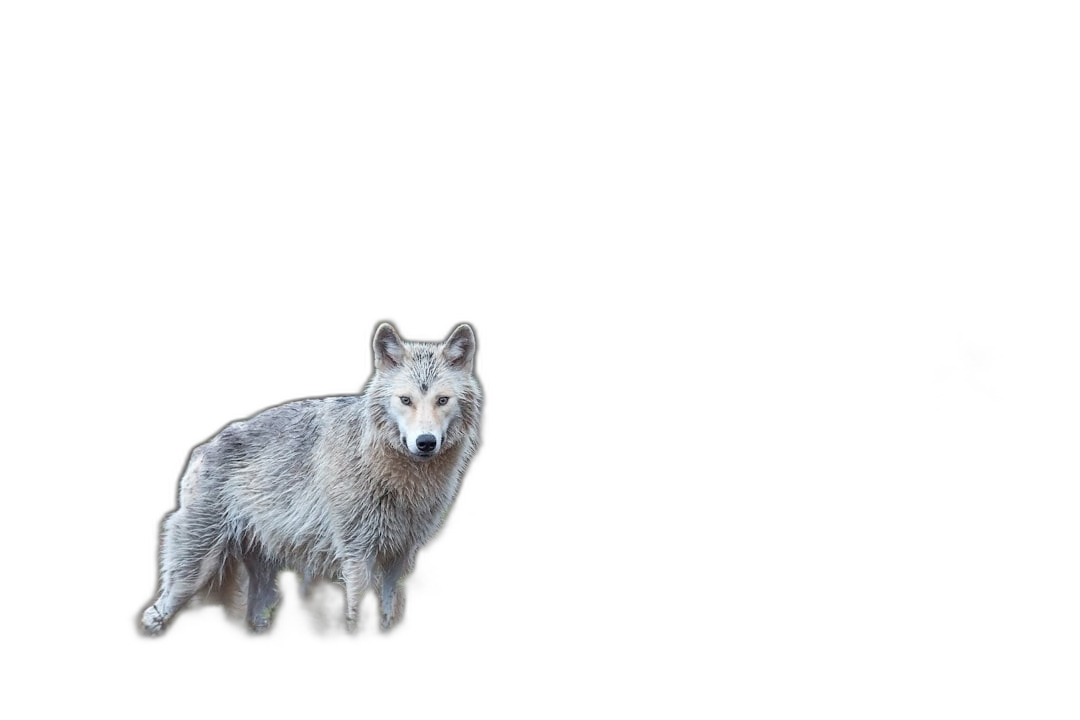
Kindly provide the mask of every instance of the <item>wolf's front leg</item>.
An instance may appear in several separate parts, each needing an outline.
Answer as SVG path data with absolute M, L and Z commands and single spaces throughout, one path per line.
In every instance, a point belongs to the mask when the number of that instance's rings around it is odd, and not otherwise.
M 356 630 L 359 618 L 360 604 L 363 594 L 371 584 L 372 572 L 372 562 L 366 559 L 358 558 L 351 558 L 344 561 L 342 568 L 343 579 L 345 584 L 346 602 L 346 629 L 351 632 Z
M 381 629 L 387 630 L 394 626 L 403 617 L 405 602 L 405 596 L 403 578 L 411 572 L 415 564 L 416 551 L 414 550 L 391 560 L 383 565 L 378 578 L 381 615 Z

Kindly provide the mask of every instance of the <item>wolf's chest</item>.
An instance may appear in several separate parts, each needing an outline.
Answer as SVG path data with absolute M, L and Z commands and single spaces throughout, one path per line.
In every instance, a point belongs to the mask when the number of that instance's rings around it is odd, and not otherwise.
M 434 529 L 445 510 L 446 488 L 437 484 L 423 485 L 389 484 L 379 490 L 375 499 L 375 517 L 378 545 L 382 551 L 395 552 L 402 551 L 421 543 Z

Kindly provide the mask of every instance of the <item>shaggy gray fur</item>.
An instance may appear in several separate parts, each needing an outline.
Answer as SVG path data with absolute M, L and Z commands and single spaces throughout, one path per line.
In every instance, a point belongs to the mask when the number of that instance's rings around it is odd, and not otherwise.
M 142 628 L 155 635 L 193 595 L 222 576 L 228 566 L 242 562 L 248 577 L 248 622 L 256 632 L 266 628 L 279 597 L 275 581 L 279 570 L 288 568 L 303 573 L 305 587 L 315 578 L 339 579 L 345 585 L 347 626 L 355 628 L 361 596 L 369 586 L 377 591 L 384 629 L 399 621 L 404 607 L 402 580 L 412 570 L 417 551 L 437 531 L 459 489 L 462 476 L 479 442 L 481 390 L 473 372 L 475 340 L 471 327 L 461 324 L 444 343 L 403 342 L 391 326 L 383 323 L 374 337 L 375 371 L 362 394 L 351 396 L 300 400 L 267 409 L 250 418 L 230 424 L 208 442 L 195 448 L 180 481 L 179 508 L 166 516 L 161 544 L 160 594 L 142 616 Z M 436 437 L 436 450 L 426 453 L 415 440 Z

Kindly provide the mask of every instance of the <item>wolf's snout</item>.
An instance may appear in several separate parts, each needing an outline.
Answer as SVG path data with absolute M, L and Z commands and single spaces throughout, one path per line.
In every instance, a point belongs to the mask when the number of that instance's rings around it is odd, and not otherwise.
M 429 452 L 434 451 L 437 445 L 436 437 L 432 434 L 424 434 L 417 437 L 416 443 L 417 448 L 422 452 Z

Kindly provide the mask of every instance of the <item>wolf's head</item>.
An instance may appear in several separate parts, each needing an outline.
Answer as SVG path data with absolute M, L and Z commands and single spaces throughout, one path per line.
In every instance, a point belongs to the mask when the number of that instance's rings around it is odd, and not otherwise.
M 476 346 L 474 333 L 468 324 L 459 325 L 443 343 L 405 342 L 390 324 L 384 322 L 377 329 L 373 340 L 375 372 L 370 389 L 374 410 L 384 426 L 396 428 L 400 449 L 419 460 L 429 459 L 462 441 L 475 428 L 479 411 L 479 387 L 472 373 Z

